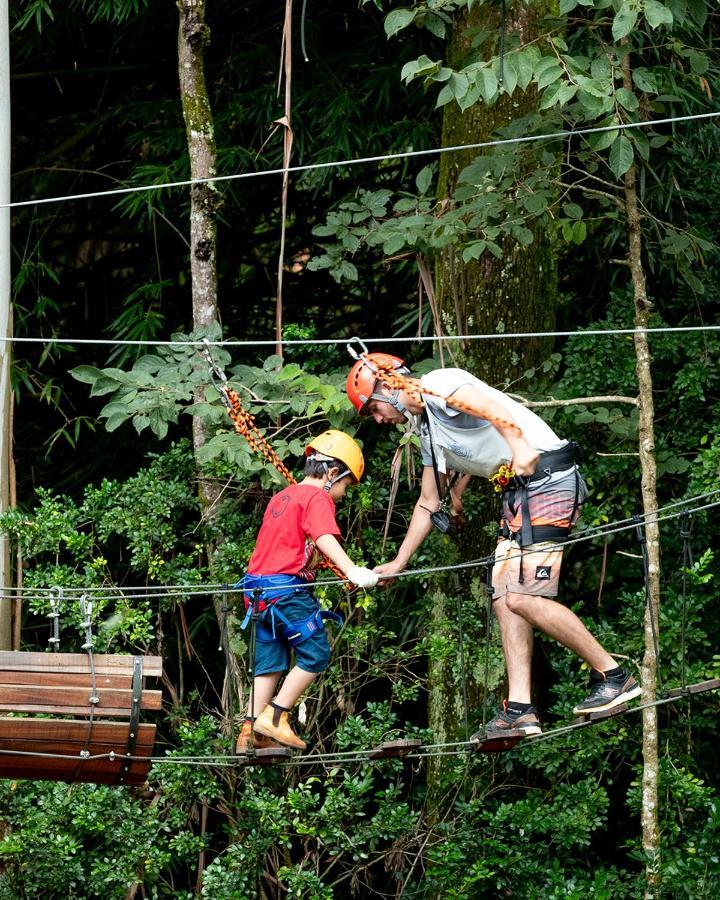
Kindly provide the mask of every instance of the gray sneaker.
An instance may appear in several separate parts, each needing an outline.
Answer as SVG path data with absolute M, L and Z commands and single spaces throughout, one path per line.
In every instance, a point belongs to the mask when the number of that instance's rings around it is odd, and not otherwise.
M 639 696 L 642 690 L 636 680 L 623 668 L 617 675 L 608 676 L 603 673 L 592 669 L 590 677 L 590 692 L 587 698 L 576 706 L 573 711 L 575 715 L 583 716 L 612 709 Z
M 503 706 L 498 712 L 496 716 L 488 722 L 484 732 L 478 732 L 471 737 L 471 741 L 491 740 L 498 738 L 520 738 L 533 734 L 541 734 L 541 728 L 536 709 L 531 706 L 526 712 L 514 715 L 508 711 L 508 703 L 504 701 Z

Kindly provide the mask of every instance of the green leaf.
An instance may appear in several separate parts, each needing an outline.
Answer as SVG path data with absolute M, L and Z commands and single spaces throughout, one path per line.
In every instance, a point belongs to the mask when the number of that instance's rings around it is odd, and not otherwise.
M 531 53 L 525 52 L 518 52 L 515 56 L 515 63 L 517 74 L 517 83 L 521 90 L 525 91 L 532 80 L 534 72 L 534 59 Z
M 430 13 L 424 19 L 422 23 L 426 29 L 439 38 L 444 38 L 446 33 L 446 26 L 444 21 L 437 15 Z
M 691 49 L 687 54 L 693 74 L 704 75 L 708 71 L 710 64 L 708 57 L 704 54 Z
M 454 98 L 454 92 L 452 86 L 448 84 L 446 84 L 439 93 L 436 103 L 436 108 L 439 108 L 445 105 Z
M 630 111 L 634 111 L 638 109 L 639 105 L 639 101 L 633 92 L 623 87 L 616 89 L 615 95 L 617 102 L 627 110 Z
M 526 210 L 532 215 L 538 215 L 546 210 L 548 205 L 548 200 L 547 196 L 541 193 L 535 193 L 527 196 L 523 197 L 522 202 Z
M 657 0 L 645 0 L 644 9 L 644 13 L 647 23 L 652 29 L 656 29 L 661 25 L 672 25 L 674 20 L 672 12 L 665 6 Z
M 484 100 L 489 103 L 497 96 L 498 90 L 498 83 L 496 75 L 490 68 L 483 68 L 480 73 L 480 79 L 479 86 Z
M 542 90 L 555 82 L 563 76 L 563 69 L 558 65 L 548 67 L 547 66 L 537 79 L 538 90 Z
M 432 182 L 434 171 L 433 166 L 429 165 L 423 168 L 418 174 L 416 178 L 416 184 L 419 194 L 426 194 Z
M 384 24 L 385 31 L 387 36 L 391 37 L 408 26 L 414 21 L 416 13 L 411 9 L 399 9 L 391 12 L 386 18 Z
M 642 159 L 646 162 L 649 160 L 650 152 L 650 144 L 647 135 L 640 129 L 636 129 L 629 133 L 630 138 Z
M 633 81 L 638 89 L 647 93 L 658 93 L 658 86 L 654 74 L 647 69 L 641 67 L 634 70 L 632 74 Z
M 70 370 L 71 376 L 82 383 L 93 384 L 101 374 L 101 370 L 97 367 L 86 365 L 81 365 Z
M 614 175 L 619 179 L 626 173 L 632 164 L 634 159 L 634 153 L 632 145 L 629 139 L 624 135 L 620 135 L 619 139 L 614 142 L 610 151 L 609 164 Z
M 472 259 L 478 260 L 486 250 L 486 241 L 477 241 L 468 245 L 464 248 L 462 256 L 463 262 L 466 263 Z
M 569 218 L 577 220 L 581 219 L 583 215 L 583 210 L 578 204 L 572 203 L 564 203 L 563 206 L 563 210 L 565 214 Z
M 401 71 L 401 80 L 407 83 L 418 77 L 427 76 L 439 70 L 441 66 L 439 61 L 434 61 L 424 54 L 415 60 L 410 61 L 404 65 Z
M 622 38 L 627 36 L 634 29 L 638 17 L 638 13 L 636 9 L 631 8 L 629 0 L 625 0 L 613 21 L 612 30 L 612 34 L 615 41 L 619 41 Z
M 518 74 L 516 68 L 516 57 L 510 55 L 506 55 L 503 61 L 503 82 L 502 86 L 504 90 L 508 95 L 512 95 L 518 83 Z
M 575 221 L 572 227 L 572 239 L 575 244 L 579 244 L 583 243 L 587 235 L 587 227 L 585 221 Z
M 574 9 L 578 4 L 578 0 L 560 0 L 559 11 L 561 15 L 566 14 Z

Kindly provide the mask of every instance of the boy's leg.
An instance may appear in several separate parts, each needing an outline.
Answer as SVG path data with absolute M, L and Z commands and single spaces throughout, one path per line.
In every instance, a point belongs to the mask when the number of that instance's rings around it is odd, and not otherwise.
M 294 749 L 305 750 L 308 745 L 293 732 L 288 716 L 289 712 L 301 695 L 328 666 L 330 655 L 330 648 L 324 628 L 307 639 L 294 646 L 297 662 L 288 675 L 277 697 L 263 711 L 255 724 L 255 731 Z
M 274 700 L 277 705 L 286 709 L 291 709 L 303 693 L 314 681 L 320 673 L 318 672 L 308 672 L 295 665 L 286 677 L 281 689 Z M 271 701 L 269 695 L 267 702 Z
M 271 700 L 275 691 L 278 682 L 282 674 L 282 670 L 259 675 L 254 678 L 252 694 L 248 707 L 247 716 L 254 718 L 260 713 Z

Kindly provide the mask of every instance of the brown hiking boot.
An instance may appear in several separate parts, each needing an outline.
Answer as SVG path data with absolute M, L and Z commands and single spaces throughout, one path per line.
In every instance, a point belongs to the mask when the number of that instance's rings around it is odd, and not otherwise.
M 307 750 L 307 745 L 294 731 L 289 720 L 289 711 L 268 704 L 255 722 L 255 735 L 259 734 L 276 741 L 283 746 L 302 751 Z
M 246 755 L 250 752 L 251 740 L 252 738 L 252 748 L 255 750 L 266 749 L 279 749 L 280 745 L 266 737 L 255 732 L 253 735 L 252 722 L 245 719 L 237 739 L 236 746 L 236 755 Z

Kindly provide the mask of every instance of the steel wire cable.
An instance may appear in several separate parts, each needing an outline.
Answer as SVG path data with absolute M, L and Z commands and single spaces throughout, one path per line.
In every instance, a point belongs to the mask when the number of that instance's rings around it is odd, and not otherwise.
M 424 745 L 417 751 L 412 751 L 401 756 L 370 757 L 371 753 L 376 752 L 377 748 L 321 754 L 309 754 L 290 759 L 285 759 L 271 763 L 272 767 L 308 765 L 342 765 L 352 762 L 364 762 L 373 763 L 439 756 L 464 755 L 471 751 L 473 756 L 476 752 L 473 741 L 459 741 Z M 83 758 L 84 762 L 121 759 L 127 761 L 166 765 L 242 767 L 253 760 L 252 756 L 234 757 L 219 754 L 195 755 L 140 756 L 111 751 L 101 754 L 93 754 Z M 631 707 L 615 715 L 594 721 L 588 720 L 558 727 L 537 735 L 527 736 L 520 742 L 520 746 L 527 746 L 577 730 L 621 718 L 628 714 L 690 698 L 689 692 L 663 697 Z M 78 759 L 77 755 L 18 750 L 0 749 L 0 756 L 18 756 L 59 760 Z M 710 688 L 714 691 L 720 688 Z
M 562 548 L 635 529 L 638 522 L 646 523 L 654 520 L 660 524 L 678 518 L 685 512 L 700 512 L 720 506 L 719 501 L 664 514 L 667 510 L 720 493 L 720 489 L 716 489 L 684 500 L 674 501 L 661 507 L 654 513 L 645 515 L 641 514 L 583 531 L 578 537 L 562 542 Z M 107 592 L 102 595 L 94 594 L 94 601 L 108 601 L 116 599 L 170 599 L 177 596 L 205 596 L 209 594 L 221 594 L 243 593 L 243 588 L 230 588 L 226 584 L 218 587 L 210 586 L 204 588 L 194 585 L 195 590 L 187 590 L 182 586 L 164 585 L 165 593 L 156 592 L 148 594 L 134 593 L 125 597 L 122 588 L 96 588 L 82 589 L 84 593 L 103 590 Z M 391 575 L 382 576 L 383 580 L 392 580 L 471 568 L 480 568 L 494 564 L 494 555 L 442 566 L 410 569 Z M 19 598 L 40 601 L 48 600 L 49 594 L 16 594 L 11 591 L 0 595 L 0 599 L 12 600 Z M 323 579 L 307 585 L 314 588 L 322 588 L 348 584 L 348 579 Z M 285 588 L 272 588 L 275 593 L 297 590 L 296 585 Z M 53 588 L 42 588 L 45 593 Z
M 498 340 L 563 337 L 627 336 L 637 334 L 711 333 L 720 332 L 720 324 L 707 325 L 679 326 L 664 326 L 637 328 L 592 329 L 524 332 L 508 332 L 453 335 L 431 335 L 400 337 L 396 336 L 366 338 L 364 342 L 374 344 L 446 342 L 457 341 Z M 125 340 L 105 338 L 79 338 L 0 335 L 0 343 L 82 346 L 135 347 L 149 347 L 230 348 L 277 347 L 277 341 L 273 339 L 219 340 L 200 339 L 196 340 Z M 334 346 L 348 344 L 347 338 L 290 339 L 282 341 L 283 346 Z
M 712 119 L 720 116 L 720 110 L 637 122 L 619 123 L 608 126 L 598 126 L 501 139 L 420 150 L 406 151 L 316 163 L 294 165 L 264 170 L 213 176 L 200 179 L 186 179 L 155 184 L 145 184 L 100 191 L 96 191 L 10 202 L 0 204 L 0 208 L 15 208 L 105 197 L 115 197 L 144 192 L 165 190 L 202 184 L 212 184 L 270 176 L 405 159 L 449 153 L 566 139 L 578 136 L 627 131 L 677 123 Z

